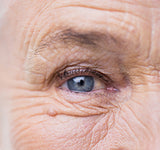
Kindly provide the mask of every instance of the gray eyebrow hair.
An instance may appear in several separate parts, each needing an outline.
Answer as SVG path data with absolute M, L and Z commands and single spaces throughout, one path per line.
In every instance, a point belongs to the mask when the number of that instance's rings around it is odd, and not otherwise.
M 117 44 L 115 45 L 122 43 L 122 39 L 117 39 L 110 34 L 109 33 L 105 33 L 92 31 L 84 32 L 76 31 L 72 29 L 64 29 L 66 30 L 61 30 L 54 33 L 52 33 L 45 37 L 41 42 L 40 47 L 46 46 L 50 46 L 52 44 L 56 44 L 56 42 L 60 42 L 66 44 L 71 44 L 75 43 L 79 45 L 85 45 L 94 47 L 99 45 L 99 42 L 112 43 Z

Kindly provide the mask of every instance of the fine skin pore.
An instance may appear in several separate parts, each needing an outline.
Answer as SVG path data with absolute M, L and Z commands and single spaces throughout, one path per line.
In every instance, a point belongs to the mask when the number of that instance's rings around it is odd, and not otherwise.
M 9 128 L 12 150 L 160 150 L 160 37 L 160 0 L 54 0 L 16 0 L 11 3 L 1 21 L 0 49 L 1 63 L 1 87 L 5 92 L 5 96 L 7 100 L 6 108 L 9 108 Z M 67 80 L 74 76 L 89 75 L 94 76 L 96 85 L 93 91 L 81 93 L 68 90 L 66 84 Z

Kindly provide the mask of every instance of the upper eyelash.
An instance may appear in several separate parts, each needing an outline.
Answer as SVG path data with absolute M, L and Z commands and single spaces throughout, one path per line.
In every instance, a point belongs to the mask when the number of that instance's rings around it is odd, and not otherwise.
M 77 68 L 68 70 L 67 69 L 59 73 L 58 73 L 57 77 L 61 80 L 65 80 L 66 78 L 66 80 L 77 75 L 90 75 L 96 77 L 97 77 L 102 80 L 107 84 L 110 84 L 114 82 L 106 75 L 98 71 L 94 70 L 90 68 Z

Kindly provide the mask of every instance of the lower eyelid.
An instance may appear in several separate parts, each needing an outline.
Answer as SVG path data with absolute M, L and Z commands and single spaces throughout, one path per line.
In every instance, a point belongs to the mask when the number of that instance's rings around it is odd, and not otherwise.
M 130 86 L 127 87 L 119 89 L 113 87 L 103 88 L 91 91 L 92 92 L 80 92 L 76 93 L 71 91 L 67 89 L 57 88 L 56 89 L 57 96 L 59 96 L 63 98 L 65 100 L 71 103 L 81 103 L 81 102 L 93 100 L 98 99 L 97 101 L 99 101 L 99 99 L 104 99 L 103 101 L 107 102 L 108 103 L 109 101 L 120 102 L 120 103 L 125 101 L 129 100 L 131 96 L 132 90 Z
M 63 105 L 63 107 L 66 107 L 66 109 L 64 108 L 64 114 L 72 115 L 74 110 L 74 116 L 85 116 L 96 115 L 104 113 L 108 113 L 108 112 L 119 108 L 123 102 L 124 102 L 130 99 L 131 93 L 131 88 L 129 87 L 121 89 L 120 90 L 120 91 L 114 93 L 112 92 L 108 92 L 104 89 L 96 90 L 92 92 L 86 93 L 77 93 L 73 92 L 59 88 L 53 87 L 50 92 L 53 93 L 54 90 L 54 94 L 51 96 L 54 100 L 55 97 L 58 102 Z M 64 103 L 65 105 L 62 104 Z
M 57 90 L 57 94 L 61 96 L 64 99 L 69 102 L 74 103 L 81 103 L 81 102 L 93 100 L 98 98 L 98 99 L 100 98 L 106 100 L 106 101 L 116 99 L 116 95 L 118 95 L 114 93 L 110 93 L 105 90 L 107 89 L 102 89 L 94 90 L 90 92 L 74 92 L 67 89 L 64 89 L 60 88 Z
M 106 113 L 112 109 L 114 109 L 118 107 L 118 103 L 115 98 L 113 95 L 113 97 L 106 94 L 105 94 L 103 90 L 98 90 L 100 91 L 93 92 L 89 94 L 84 93 L 82 94 L 77 94 L 73 92 L 70 92 L 66 90 L 61 90 L 60 88 L 57 92 L 57 98 L 59 97 L 60 99 L 58 100 L 62 102 L 65 101 L 65 104 L 68 103 L 70 107 L 70 111 L 75 110 L 73 109 L 78 109 L 77 113 L 79 110 L 80 112 L 74 115 L 80 116 L 82 110 L 83 113 L 82 114 L 85 112 L 86 116 L 89 115 L 96 115 L 104 113 Z

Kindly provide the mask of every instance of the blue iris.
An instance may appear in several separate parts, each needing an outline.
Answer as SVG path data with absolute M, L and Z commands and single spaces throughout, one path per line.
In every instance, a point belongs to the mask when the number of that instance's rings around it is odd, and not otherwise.
M 67 85 L 70 91 L 79 92 L 89 92 L 93 90 L 94 86 L 94 78 L 91 76 L 76 76 L 78 77 L 74 77 L 70 79 L 67 81 Z

